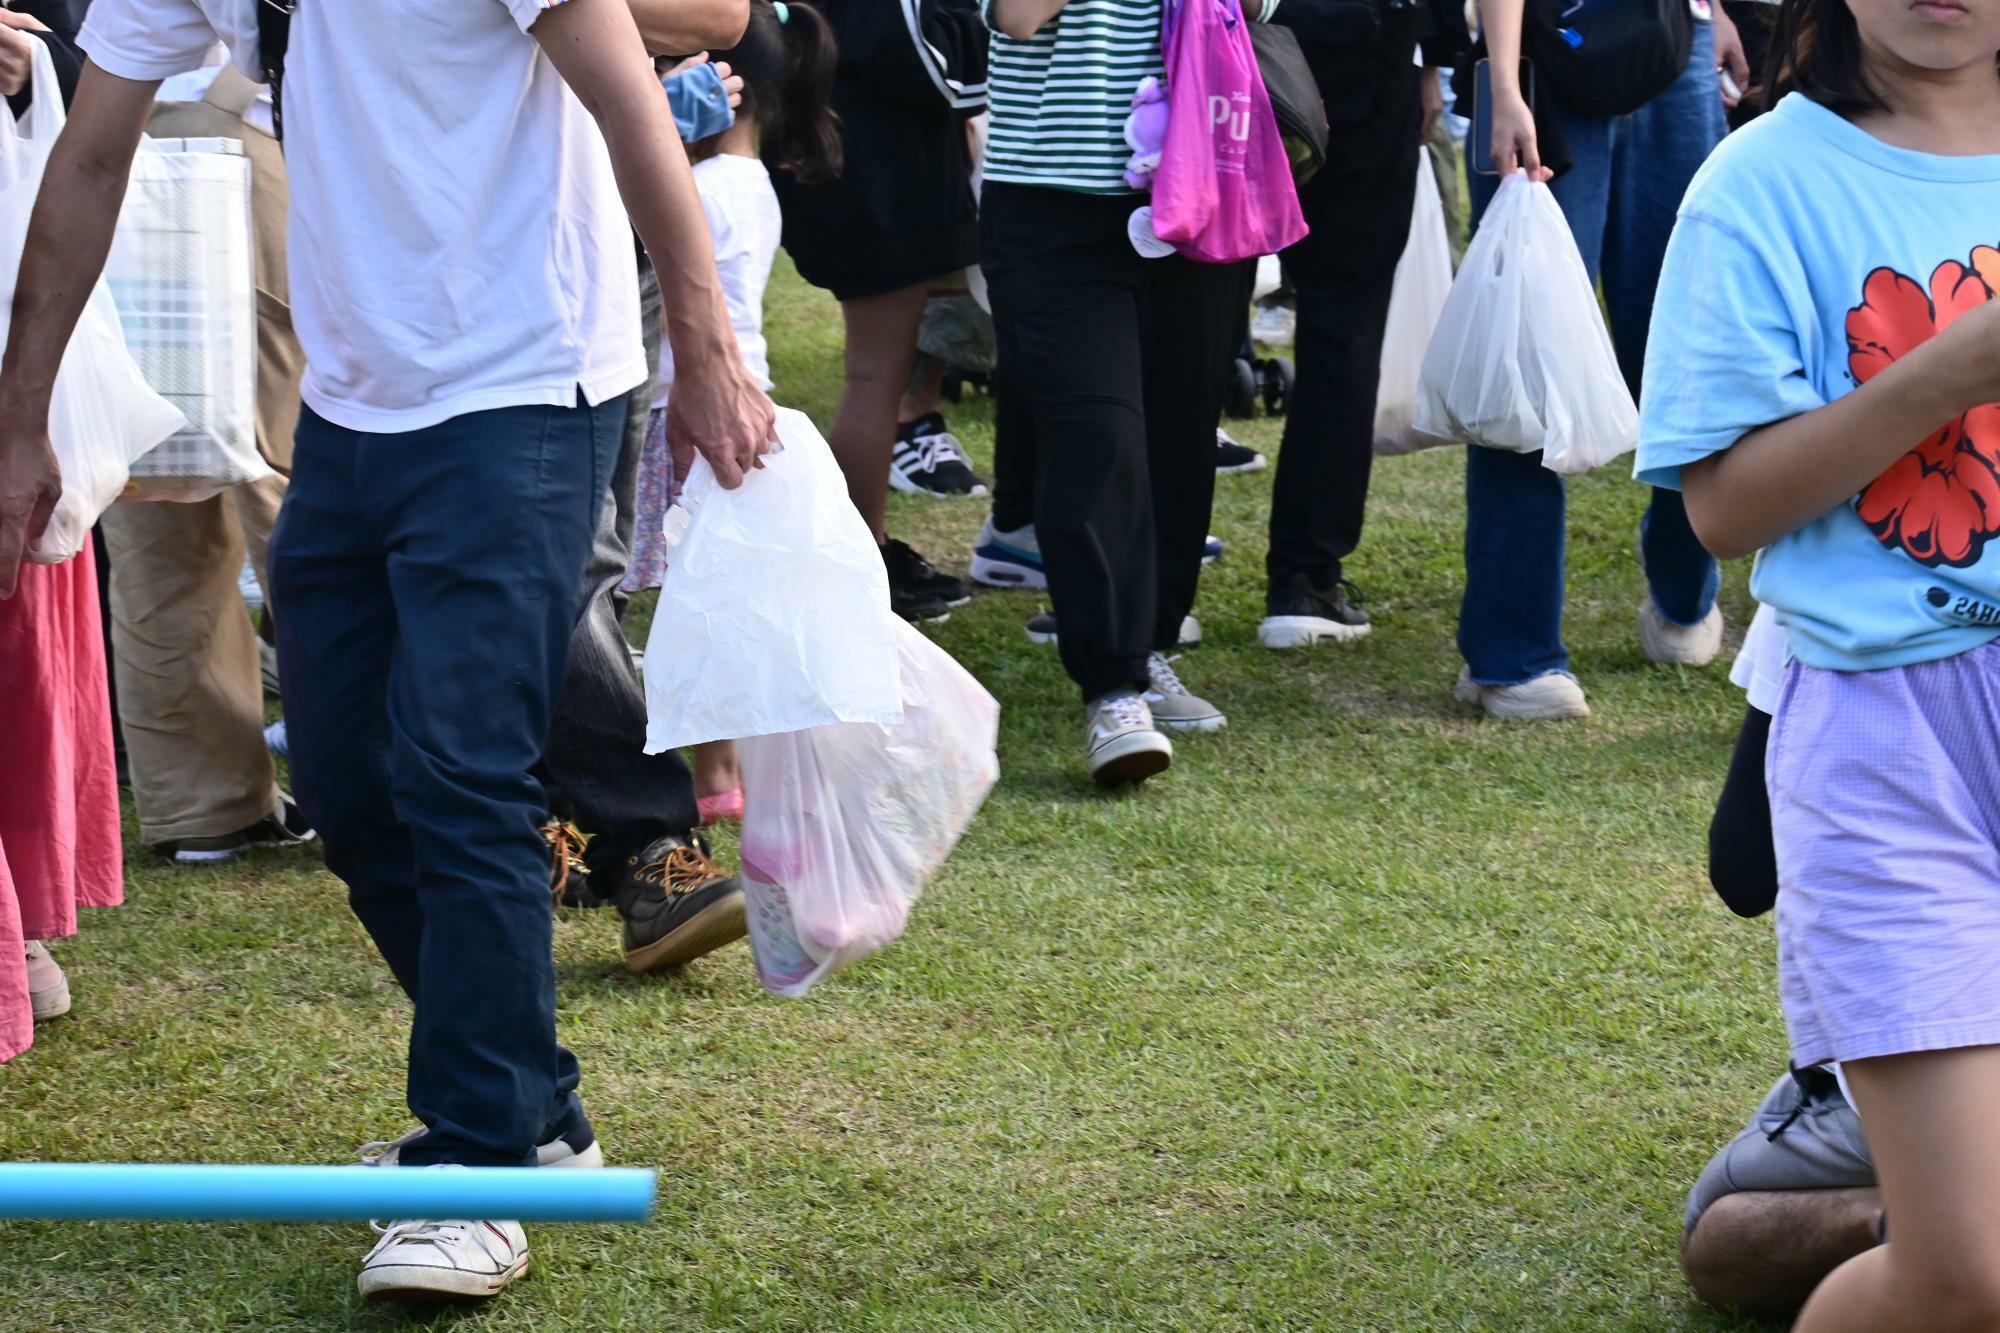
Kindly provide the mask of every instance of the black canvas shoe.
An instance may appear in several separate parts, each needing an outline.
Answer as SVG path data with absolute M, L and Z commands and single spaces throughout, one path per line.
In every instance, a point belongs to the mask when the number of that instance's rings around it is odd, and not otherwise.
M 1368 615 L 1353 604 L 1361 600 L 1357 589 L 1344 579 L 1317 589 L 1304 575 L 1293 575 L 1285 585 L 1272 589 L 1267 599 L 1267 615 L 1258 629 L 1260 642 L 1269 649 L 1304 648 L 1324 640 L 1350 644 L 1366 636 L 1371 629 Z
M 657 840 L 619 866 L 609 895 L 624 918 L 625 966 L 634 973 L 684 965 L 746 936 L 747 930 L 743 893 L 737 882 L 716 867 L 701 844 L 670 835 Z
M 281 791 L 279 806 L 274 812 L 245 829 L 220 836 L 182 839 L 161 847 L 178 865 L 220 864 L 253 849 L 272 849 L 296 846 L 316 839 L 316 834 L 306 821 L 301 810 L 289 795 Z
M 1224 429 L 1217 427 L 1217 461 L 1216 468 L 1218 475 L 1234 475 L 1263 471 L 1268 465 L 1265 455 L 1235 441 Z
M 949 607 L 964 605 L 971 599 L 971 589 L 965 581 L 937 570 L 921 555 L 899 539 L 891 538 L 881 549 L 892 590 L 899 587 L 912 594 L 934 598 Z
M 939 413 L 933 412 L 900 427 L 893 447 L 889 480 L 898 491 L 942 497 L 982 497 L 988 494 L 988 485 L 971 470 L 960 444 Z

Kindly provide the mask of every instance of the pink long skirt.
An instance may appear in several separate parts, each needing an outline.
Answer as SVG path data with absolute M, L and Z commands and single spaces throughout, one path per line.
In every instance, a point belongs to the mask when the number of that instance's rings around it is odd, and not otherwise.
M 77 906 L 114 906 L 122 902 L 122 848 L 105 656 L 94 561 L 88 550 L 60 566 L 24 565 L 15 597 L 0 602 L 0 1062 L 25 1051 L 33 1039 L 23 941 L 57 939 L 77 932 Z

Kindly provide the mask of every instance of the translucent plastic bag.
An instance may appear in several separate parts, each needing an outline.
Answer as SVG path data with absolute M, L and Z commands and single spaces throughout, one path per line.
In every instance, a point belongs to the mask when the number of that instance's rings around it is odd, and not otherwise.
M 763 986 L 779 995 L 799 997 L 822 979 L 898 938 L 926 881 L 945 860 L 999 776 L 996 751 L 999 705 L 958 663 L 915 628 L 896 622 L 904 720 L 897 724 L 842 724 L 747 740 L 738 745 L 746 801 L 741 840 L 742 878 L 755 963 Z
M 225 488 L 275 475 L 258 450 L 256 438 L 257 301 L 251 227 L 251 168 L 240 140 L 146 138 L 137 155 L 105 272 L 129 347 L 149 384 L 185 414 L 188 424 L 132 464 L 132 499 L 193 501 L 210 497 Z
M 82 550 L 97 519 L 127 488 L 130 463 L 183 426 L 181 414 L 147 386 L 123 341 L 117 310 L 101 279 L 94 287 L 61 360 L 50 403 L 49 434 L 62 478 L 62 493 L 42 540 L 27 556 L 36 563 L 60 563 Z M 29 222 L 47 158 L 66 119 L 51 58 L 44 43 L 31 40 L 33 98 L 24 125 L 0 111 L 0 339 L 4 339 Z
M 1442 202 L 1426 149 L 1420 148 L 1411 231 L 1396 268 L 1381 356 L 1373 448 L 1377 455 L 1396 455 L 1449 444 L 1455 441 L 1419 433 L 1414 426 L 1421 368 L 1453 283 L 1453 270 Z
M 1424 433 L 1519 452 L 1543 451 L 1543 464 L 1554 472 L 1573 474 L 1589 471 L 1637 447 L 1637 408 L 1624 381 L 1595 293 L 1560 208 L 1548 188 L 1516 172 L 1503 181 L 1469 248 L 1423 363 L 1415 428 Z
M 901 722 L 895 614 L 890 610 L 886 571 L 873 537 L 852 504 L 830 449 L 804 414 L 780 408 L 775 419 L 780 447 L 734 491 L 722 488 L 705 462 L 697 458 L 678 501 L 666 514 L 669 565 L 654 616 L 645 659 L 649 753 L 715 740 L 737 740 L 842 722 Z

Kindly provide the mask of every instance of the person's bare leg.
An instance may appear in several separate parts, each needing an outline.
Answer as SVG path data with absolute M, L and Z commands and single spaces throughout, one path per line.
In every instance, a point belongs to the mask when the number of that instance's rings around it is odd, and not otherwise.
M 1693 1291 L 1707 1305 L 1778 1317 L 1796 1312 L 1825 1277 L 1844 1262 L 1880 1244 L 1882 1209 L 1880 1190 L 1872 1188 L 1744 1192 L 1724 1196 L 1704 1210 L 1696 1227 L 1682 1239 L 1682 1268 Z
M 2000 1137 L 1992 1132 L 1991 1108 L 2000 1101 L 2000 1047 L 1984 1046 L 1849 1062 L 1843 1068 L 1878 1168 L 1885 1206 L 1891 1221 L 1890 1242 L 1850 1259 L 1818 1286 L 1794 1327 L 1796 1333 L 1876 1333 L 1891 1329 L 1920 1329 L 1927 1333 L 1989 1333 L 2000 1326 Z
M 736 746 L 732 740 L 705 743 L 695 746 L 693 767 L 695 788 L 699 797 L 711 797 L 723 795 L 738 790 L 741 786 L 741 774 Z
M 912 387 L 903 394 L 898 413 L 898 427 L 917 421 L 930 414 L 941 410 L 943 399 L 943 382 L 946 366 L 937 357 L 925 357 L 921 372 L 913 377 Z
M 885 525 L 889 464 L 898 424 L 897 411 L 912 374 L 917 331 L 930 288 L 926 284 L 882 295 L 842 303 L 846 336 L 844 389 L 828 442 L 846 480 L 851 499 L 880 544 L 886 540 Z

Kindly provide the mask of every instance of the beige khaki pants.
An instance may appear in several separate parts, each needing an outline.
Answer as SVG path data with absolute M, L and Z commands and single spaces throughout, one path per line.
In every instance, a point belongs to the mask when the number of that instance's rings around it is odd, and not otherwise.
M 278 799 L 273 765 L 266 746 L 258 640 L 237 586 L 247 552 L 270 601 L 265 549 L 287 485 L 282 475 L 196 503 L 148 502 L 116 505 L 101 519 L 111 565 L 112 645 L 118 702 L 143 842 L 150 844 L 233 833 L 273 812 Z M 252 168 L 252 206 L 258 306 L 258 447 L 279 473 L 289 472 L 303 358 L 292 328 L 286 276 L 285 229 L 288 187 L 277 142 L 240 120 L 256 88 L 232 70 L 225 70 L 203 103 L 159 104 L 147 128 L 155 137 L 223 137 L 243 140 Z

